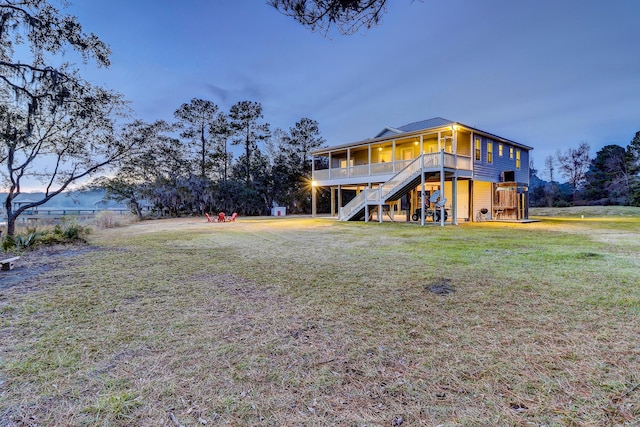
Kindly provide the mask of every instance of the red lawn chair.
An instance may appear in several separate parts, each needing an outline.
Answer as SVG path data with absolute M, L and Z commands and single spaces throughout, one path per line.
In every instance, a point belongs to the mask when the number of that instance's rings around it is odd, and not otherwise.
M 225 222 L 225 214 L 224 212 L 220 212 L 218 215 L 218 217 L 217 221 L 220 222 Z
M 207 222 L 215 222 L 215 219 L 211 217 L 210 217 L 208 213 L 205 213 L 206 219 L 207 217 Z
M 238 215 L 237 212 L 234 212 L 230 218 L 227 220 L 230 222 L 234 222 Z

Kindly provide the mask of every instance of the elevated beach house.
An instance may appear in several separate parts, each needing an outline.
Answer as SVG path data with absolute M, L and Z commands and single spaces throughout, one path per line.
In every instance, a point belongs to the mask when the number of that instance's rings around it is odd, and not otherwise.
M 331 195 L 331 214 L 342 220 L 374 220 L 378 221 L 399 219 L 424 223 L 429 221 L 456 224 L 463 221 L 504 220 L 524 220 L 528 218 L 529 158 L 530 147 L 463 124 L 438 117 L 395 128 L 387 127 L 372 138 L 352 143 L 315 150 L 311 154 L 313 158 L 313 212 L 315 216 L 317 191 L 321 188 L 328 189 Z

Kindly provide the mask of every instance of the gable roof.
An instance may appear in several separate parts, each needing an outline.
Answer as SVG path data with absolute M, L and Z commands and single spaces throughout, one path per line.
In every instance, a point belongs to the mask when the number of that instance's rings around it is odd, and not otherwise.
M 500 141 L 504 141 L 527 150 L 531 150 L 533 148 L 482 130 L 440 117 L 436 117 L 430 119 L 414 122 L 398 127 L 393 127 L 387 126 L 371 138 L 357 142 L 322 148 L 317 150 L 313 150 L 309 153 L 313 155 L 354 146 L 370 144 L 379 141 L 383 141 L 394 136 L 404 134 L 411 134 L 415 132 L 424 131 L 431 129 L 435 129 L 452 126 L 461 126 L 466 129 L 477 134 L 481 134 L 493 139 Z
M 450 120 L 439 117 L 429 119 L 411 123 L 400 127 L 399 129 L 403 132 L 408 132 L 439 127 L 449 126 L 456 123 Z
M 378 138 L 386 136 L 395 135 L 407 132 L 446 126 L 453 124 L 455 122 L 439 117 L 429 119 L 411 123 L 396 128 L 387 126 L 376 135 L 375 134 L 374 138 Z

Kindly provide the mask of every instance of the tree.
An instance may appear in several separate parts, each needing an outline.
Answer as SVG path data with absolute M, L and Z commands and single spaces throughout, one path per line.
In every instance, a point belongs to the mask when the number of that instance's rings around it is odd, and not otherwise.
M 220 113 L 211 124 L 211 132 L 214 142 L 214 150 L 213 154 L 214 166 L 219 177 L 224 182 L 226 182 L 228 177 L 228 170 L 231 164 L 233 157 L 227 148 L 227 143 L 232 134 L 232 130 L 229 123 L 228 117 L 224 113 Z
M 563 153 L 558 150 L 557 157 L 560 170 L 571 185 L 572 187 L 572 201 L 575 202 L 578 188 L 585 181 L 586 173 L 590 165 L 590 159 L 589 155 L 590 147 L 587 142 L 581 142 L 577 148 L 569 148 Z
M 89 188 L 100 188 L 106 190 L 105 199 L 126 203 L 137 216 L 142 220 L 142 201 L 150 200 L 155 193 L 153 188 L 157 183 L 171 181 L 182 174 L 189 173 L 184 168 L 183 150 L 180 141 L 165 134 L 172 130 L 170 125 L 163 121 L 157 121 L 151 125 L 140 121 L 135 121 L 125 127 L 122 138 L 138 148 L 126 158 L 114 177 L 101 177 L 90 184 Z
M 303 176 L 309 175 L 311 171 L 311 163 L 309 157 L 309 152 L 314 149 L 320 148 L 324 144 L 325 140 L 321 137 L 317 121 L 307 118 L 303 118 L 289 129 L 289 135 L 284 139 L 286 151 L 298 165 L 291 165 L 297 168 Z
M 69 77 L 63 69 L 53 67 L 45 62 L 45 54 L 59 54 L 68 46 L 82 55 L 84 62 L 93 57 L 99 66 L 110 66 L 110 48 L 93 33 L 85 34 L 80 24 L 75 17 L 62 14 L 46 0 L 1 0 L 0 5 L 0 80 L 11 89 L 27 97 L 30 101 L 37 100 L 38 95 L 45 97 L 56 93 L 55 89 L 61 86 Z M 29 64 L 14 57 L 14 51 L 17 46 L 24 44 L 26 39 L 34 58 Z M 49 89 L 36 93 L 30 91 L 31 81 L 35 81 Z
M 627 147 L 626 152 L 626 159 L 628 170 L 630 177 L 630 204 L 636 206 L 640 206 L 640 131 L 637 131 L 633 139 Z
M 554 181 L 555 161 L 554 157 L 552 155 L 548 155 L 545 159 L 545 172 L 550 183 Z
M 53 59 L 69 47 L 82 55 L 85 61 L 93 57 L 98 66 L 109 66 L 110 49 L 93 34 L 85 34 L 76 18 L 62 14 L 45 0 L 4 0 L 0 5 L 0 162 L 2 166 L 2 180 L 8 191 L 5 206 L 7 214 L 7 233 L 12 236 L 15 232 L 15 221 L 22 212 L 41 205 L 62 192 L 72 184 L 92 175 L 123 158 L 130 150 L 129 144 L 113 136 L 114 116 L 123 112 L 124 103 L 120 95 L 89 84 L 67 65 L 52 66 Z M 12 201 L 21 194 L 23 182 L 37 178 L 46 188 L 41 200 L 26 204 L 14 210 Z M 26 42 L 30 49 L 23 49 L 20 45 Z
M 594 201 L 603 201 L 607 203 L 618 204 L 628 204 L 631 180 L 626 159 L 626 152 L 624 148 L 617 145 L 607 145 L 600 150 L 592 161 L 589 169 L 586 175 L 585 193 L 588 199 Z
M 241 101 L 232 106 L 229 113 L 230 127 L 236 136 L 232 139 L 232 145 L 243 145 L 245 149 L 244 157 L 240 160 L 244 171 L 245 185 L 250 186 L 252 182 L 251 171 L 251 159 L 252 153 L 258 149 L 258 142 L 264 141 L 268 139 L 270 135 L 269 126 L 267 123 L 261 123 L 259 120 L 263 118 L 261 103 L 248 101 Z
M 549 180 L 544 187 L 544 189 L 541 193 L 539 190 L 538 194 L 543 193 L 546 201 L 545 206 L 551 207 L 555 205 L 555 204 L 558 199 L 559 193 L 558 184 L 554 179 L 555 175 L 556 161 L 552 155 L 548 155 L 545 159 L 545 174 Z
M 312 165 L 309 155 L 310 151 L 323 145 L 325 140 L 321 137 L 317 121 L 307 118 L 303 118 L 287 131 L 277 129 L 274 133 L 274 137 L 270 144 L 270 148 L 272 159 L 272 172 L 274 181 L 279 184 L 274 188 L 273 199 L 280 204 L 288 207 L 289 211 L 296 213 L 309 212 L 311 206 L 310 189 Z
M 69 95 L 62 105 L 51 106 L 45 99 L 40 100 L 41 113 L 33 113 L 7 108 L 5 104 L 0 110 L 0 121 L 2 125 L 0 140 L 2 147 L 0 160 L 4 167 L 2 178 L 8 187 L 8 194 L 5 202 L 8 234 L 13 235 L 15 231 L 15 220 L 26 210 L 42 205 L 65 190 L 72 184 L 92 176 L 122 159 L 129 153 L 132 147 L 129 142 L 113 137 L 113 112 L 124 105 L 118 96 L 86 84 L 80 97 Z M 29 178 L 37 179 L 46 188 L 40 200 L 25 204 L 14 210 L 13 201 L 22 191 L 22 183 Z
M 253 178 L 251 185 L 244 184 L 236 195 L 237 204 L 241 214 L 248 215 L 262 215 L 267 213 L 273 200 L 271 196 L 275 183 L 272 176 L 268 159 L 260 150 L 255 150 L 249 162 L 249 173 Z M 237 181 L 244 180 L 246 176 L 247 161 L 244 154 L 242 154 L 233 168 L 232 179 Z
M 196 167 L 202 177 L 205 177 L 212 167 L 212 148 L 210 147 L 212 140 L 211 127 L 216 117 L 219 107 L 210 101 L 194 98 L 188 104 L 184 103 L 175 111 L 174 115 L 178 120 L 177 126 L 182 130 L 181 137 L 189 140 L 192 147 L 194 147 L 197 154 Z
M 386 0 L 269 0 L 269 4 L 285 15 L 291 17 L 307 28 L 327 34 L 332 25 L 342 34 L 353 34 L 363 29 L 368 29 L 379 24 L 386 10 Z
M 627 160 L 629 164 L 630 170 L 631 173 L 636 174 L 640 173 L 640 131 L 637 131 L 633 139 L 627 147 Z

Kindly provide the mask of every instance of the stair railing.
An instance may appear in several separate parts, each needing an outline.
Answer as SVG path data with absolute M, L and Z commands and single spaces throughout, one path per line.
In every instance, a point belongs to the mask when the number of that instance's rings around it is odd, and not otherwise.
M 388 181 L 384 184 L 384 188 L 381 192 L 381 199 L 384 200 L 388 195 L 402 186 L 415 177 L 415 175 L 423 169 L 424 165 L 424 159 L 427 154 L 423 154 L 415 159 Z
M 354 212 L 360 209 L 364 204 L 365 199 L 367 192 L 366 190 L 356 195 L 352 200 L 343 207 L 340 208 L 339 220 L 347 220 L 352 216 Z

